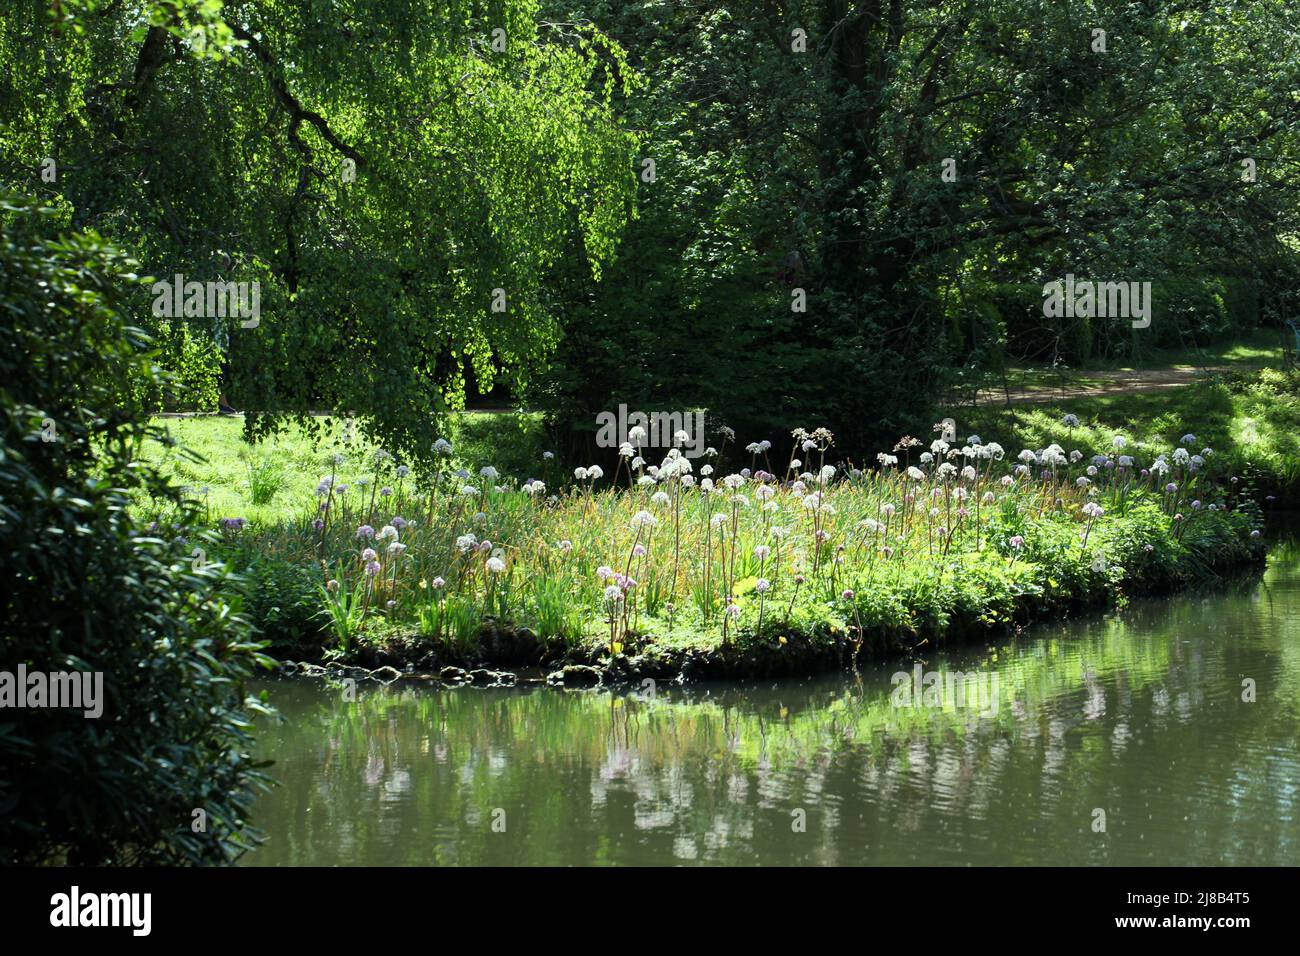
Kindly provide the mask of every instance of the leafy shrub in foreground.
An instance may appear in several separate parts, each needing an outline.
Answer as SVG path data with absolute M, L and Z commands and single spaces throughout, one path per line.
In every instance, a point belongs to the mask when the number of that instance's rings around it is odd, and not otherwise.
M 6 584 L 0 609 L 0 669 L 51 672 L 86 671 L 102 674 L 101 716 L 88 719 L 80 709 L 8 708 L 0 725 L 0 863 L 159 864 L 225 862 L 237 855 L 253 838 L 245 818 L 260 775 L 250 754 L 244 682 L 259 659 L 247 625 L 220 595 L 223 575 L 218 566 L 191 555 L 211 544 L 190 529 L 188 508 L 157 473 L 137 464 L 137 451 L 149 433 L 140 403 L 162 386 L 141 333 L 125 326 L 115 306 L 120 289 L 133 280 L 128 263 L 92 233 L 59 236 L 56 215 L 28 200 L 0 194 L 0 564 Z M 132 490 L 173 502 L 182 520 L 163 537 L 136 525 L 126 507 Z

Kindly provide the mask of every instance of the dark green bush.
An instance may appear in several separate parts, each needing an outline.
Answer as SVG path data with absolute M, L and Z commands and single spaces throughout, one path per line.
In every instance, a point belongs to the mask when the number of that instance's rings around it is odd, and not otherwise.
M 278 559 L 248 555 L 245 560 L 230 562 L 240 571 L 238 590 L 242 597 L 242 611 L 268 645 L 271 652 L 293 648 L 320 635 L 325 621 L 320 618 L 321 602 L 319 587 L 322 579 L 319 569 Z
M 129 263 L 93 233 L 71 234 L 57 214 L 23 198 L 0 193 L 0 572 L 5 582 L 0 619 L 0 669 L 103 673 L 102 715 L 87 719 L 81 710 L 15 708 L 0 715 L 0 863 L 168 864 L 230 861 L 255 838 L 245 819 L 260 776 L 250 753 L 248 713 L 260 706 L 245 697 L 244 683 L 261 660 L 246 622 L 221 598 L 222 576 L 216 566 L 192 555 L 207 542 L 187 524 L 190 512 L 160 474 L 139 464 L 138 449 L 151 435 L 141 404 L 161 386 L 143 334 L 126 326 L 115 305 L 134 280 Z M 138 526 L 126 509 L 132 492 L 172 502 L 180 522 L 164 534 Z

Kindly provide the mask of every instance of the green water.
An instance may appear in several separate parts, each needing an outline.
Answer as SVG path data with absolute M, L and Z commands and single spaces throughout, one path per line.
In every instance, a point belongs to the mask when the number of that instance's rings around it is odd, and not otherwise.
M 655 864 L 1254 864 L 1300 865 L 1300 545 L 1292 532 L 1275 543 L 1266 575 L 1210 592 L 1135 604 L 1121 615 L 1041 628 L 989 645 L 929 657 L 925 670 L 988 671 L 986 706 L 899 707 L 890 702 L 900 664 L 799 681 L 656 687 L 652 700 L 640 692 L 361 688 L 354 702 L 323 682 L 285 681 L 267 685 L 286 722 L 263 729 L 262 743 L 281 785 L 260 799 L 255 817 L 270 839 L 243 862 L 254 865 Z M 1255 681 L 1255 702 L 1242 701 L 1246 678 Z

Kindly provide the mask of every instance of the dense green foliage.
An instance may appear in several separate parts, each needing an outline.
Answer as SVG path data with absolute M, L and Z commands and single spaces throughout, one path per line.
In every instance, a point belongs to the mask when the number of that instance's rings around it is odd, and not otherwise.
M 124 324 L 117 306 L 136 282 L 129 263 L 93 233 L 69 231 L 67 214 L 0 194 L 0 422 L 0 563 L 5 583 L 0 611 L 0 659 L 5 670 L 102 673 L 101 716 L 87 718 L 80 709 L 6 709 L 0 721 L 0 862 L 76 864 L 218 862 L 230 860 L 248 845 L 247 814 L 258 776 L 249 748 L 247 712 L 259 706 L 244 697 L 243 682 L 259 659 L 246 624 L 222 595 L 227 582 L 220 568 L 200 556 L 215 545 L 190 525 L 191 507 L 158 471 L 139 463 L 139 449 L 150 433 L 139 395 L 163 387 L 143 333 Z M 169 505 L 177 524 L 165 531 L 142 527 L 127 509 L 133 495 Z
M 192 373 L 190 384 L 211 407 L 208 365 L 183 350 L 198 335 L 230 361 L 226 394 L 241 407 L 264 413 L 247 419 L 251 436 L 275 427 L 280 414 L 324 408 L 358 413 L 373 434 L 413 455 L 429 452 L 440 414 L 462 402 L 466 382 L 487 390 L 498 376 L 517 383 L 536 373 L 561 332 L 542 280 L 569 239 L 580 245 L 590 275 L 611 257 L 631 201 L 634 136 L 618 127 L 609 102 L 636 82 L 617 47 L 586 26 L 541 22 L 532 0 L 480 4 L 450 0 L 360 0 L 343 8 L 278 0 L 239 0 L 220 7 L 225 26 L 194 56 L 195 43 L 167 17 L 168 3 L 151 26 L 134 5 L 99 4 L 76 21 L 77 30 L 51 30 L 46 0 L 8 0 L 0 29 L 0 177 L 69 204 L 75 224 L 96 228 L 162 280 L 260 282 L 260 321 L 252 328 L 226 317 L 154 317 L 143 289 L 131 309 L 170 349 L 169 364 Z M 46 157 L 55 161 L 53 182 L 43 179 Z M 499 288 L 504 311 L 492 311 Z
M 360 0 L 341 6 L 274 0 L 156 0 L 142 7 L 82 0 L 50 8 L 43 0 L 9 0 L 0 32 L 0 177 L 68 204 L 75 224 L 94 226 L 156 275 L 261 282 L 262 322 L 253 329 L 228 320 L 146 319 L 186 389 L 152 398 L 171 407 L 212 407 L 220 373 L 253 438 L 274 429 L 284 413 L 355 411 L 372 437 L 411 460 L 427 456 L 444 414 L 478 390 L 544 410 L 562 458 L 591 462 L 596 411 L 707 408 L 713 445 L 724 422 L 744 434 L 780 434 L 806 421 L 826 422 L 850 453 L 927 426 L 942 387 L 1016 357 L 1075 362 L 1193 343 L 1295 314 L 1300 27 L 1287 0 L 1213 3 L 1025 0 L 786 0 L 776 3 L 578 3 L 571 0 Z M 1042 283 L 1065 275 L 1153 282 L 1154 324 L 1135 330 L 1123 319 L 1044 319 Z
M 568 16 L 581 11 L 622 44 L 649 82 L 622 106 L 658 164 L 655 182 L 639 184 L 639 219 L 630 225 L 618 260 L 598 285 L 575 275 L 561 290 L 571 319 L 556 371 L 537 394 L 591 460 L 592 412 L 626 402 L 633 408 L 702 408 L 743 434 L 773 435 L 807 421 L 825 422 L 854 453 L 934 422 L 926 406 L 958 372 L 998 366 L 1003 353 L 1072 361 L 1194 341 L 1295 313 L 1299 22 L 1287 3 L 1214 4 L 984 0 L 794 0 L 778 3 L 554 3 Z M 1114 319 L 1045 321 L 1041 285 L 1068 274 L 1153 281 L 1156 313 L 1148 330 Z M 807 290 L 807 313 L 791 312 L 792 286 Z M 1255 159 L 1257 180 L 1243 182 L 1243 158 Z M 1106 30 L 1106 52 L 1094 51 L 1093 29 Z M 806 52 L 794 51 L 795 29 L 807 31 Z M 941 176 L 948 158 L 955 160 L 955 181 Z

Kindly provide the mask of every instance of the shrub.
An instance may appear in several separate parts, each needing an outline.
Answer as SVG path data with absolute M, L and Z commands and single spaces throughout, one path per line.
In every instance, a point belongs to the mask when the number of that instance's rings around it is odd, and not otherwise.
M 261 709 L 244 695 L 244 681 L 263 658 L 249 640 L 249 627 L 219 595 L 224 579 L 219 565 L 194 558 L 191 511 L 157 471 L 139 466 L 136 453 L 150 434 L 142 408 L 149 395 L 165 390 L 143 334 L 124 325 L 115 303 L 133 280 L 129 263 L 92 233 L 61 235 L 57 214 L 23 198 L 0 194 L 0 504 L 0 565 L 6 582 L 0 619 L 0 646 L 4 667 L 44 671 L 88 671 L 102 674 L 102 715 L 94 720 L 72 709 L 12 709 L 0 727 L 0 863 L 163 864 L 229 862 L 257 838 L 245 819 L 261 775 L 249 753 L 249 711 Z M 166 531 L 138 526 L 126 509 L 133 491 L 174 502 L 178 521 Z

